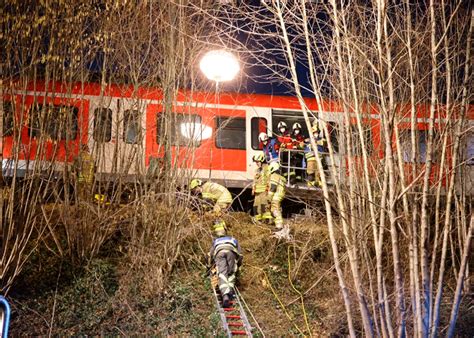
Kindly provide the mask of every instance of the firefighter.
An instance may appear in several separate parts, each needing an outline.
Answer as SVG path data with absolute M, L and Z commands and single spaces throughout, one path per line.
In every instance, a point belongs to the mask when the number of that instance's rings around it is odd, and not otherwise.
M 209 265 L 212 271 L 214 270 L 218 278 L 218 285 L 222 298 L 222 303 L 224 308 L 228 308 L 234 293 L 234 289 L 238 271 L 242 263 L 243 257 L 241 253 L 241 249 L 237 239 L 226 234 L 226 226 L 220 222 L 216 222 L 214 226 L 214 235 L 215 235 L 209 255 Z
M 280 142 L 280 147 L 289 148 L 293 147 L 292 146 L 292 142 L 290 133 L 289 133 L 287 124 L 283 121 L 280 121 L 277 126 L 279 136 L 277 137 L 279 144 Z
M 268 184 L 268 199 L 270 203 L 272 216 L 274 217 L 275 226 L 279 230 L 283 228 L 283 219 L 282 214 L 281 203 L 285 196 L 286 182 L 286 178 L 279 173 L 280 167 L 278 163 L 274 162 L 269 165 L 270 178 Z
M 253 160 L 257 165 L 257 169 L 255 174 L 254 181 L 252 188 L 252 193 L 255 197 L 253 206 L 254 218 L 255 222 L 266 221 L 271 222 L 272 217 L 269 209 L 268 208 L 267 188 L 269 176 L 269 170 L 268 165 L 265 161 L 265 156 L 263 152 L 259 152 L 253 156 Z
M 95 170 L 95 165 L 94 160 L 89 151 L 89 147 L 85 144 L 81 144 L 81 150 L 78 155 L 74 160 L 73 169 L 76 175 L 77 181 L 77 189 L 78 197 L 82 200 L 88 200 L 91 195 L 92 191 L 92 187 L 94 182 Z
M 223 186 L 217 183 L 211 182 L 209 181 L 204 183 L 201 179 L 193 179 L 190 183 L 190 191 L 196 194 L 201 194 L 204 201 L 209 203 L 209 204 L 213 205 L 213 211 L 216 216 L 219 216 L 228 209 L 232 202 L 232 197 L 230 192 Z
M 277 126 L 279 136 L 277 138 L 279 143 L 280 149 L 280 161 L 281 169 L 285 178 L 290 178 L 290 182 L 294 182 L 294 177 L 295 173 L 290 168 L 290 153 L 293 144 L 286 122 L 280 121 Z
M 262 131 L 259 135 L 259 141 L 262 142 L 263 147 L 263 151 L 265 155 L 265 159 L 268 164 L 272 162 L 278 162 L 279 146 L 278 140 L 274 138 L 269 138 L 268 134 Z
M 296 180 L 297 181 L 302 181 L 303 155 L 305 144 L 305 138 L 301 133 L 302 127 L 300 123 L 297 122 L 292 125 L 292 133 L 291 135 L 293 152 L 292 152 L 290 161 L 294 175 L 290 176 L 290 184 L 294 184 Z
M 316 154 L 312 147 L 311 143 L 309 141 L 305 147 L 305 157 L 307 165 L 307 182 L 308 186 L 316 186 L 321 187 L 321 183 L 316 164 Z M 311 130 L 317 146 L 317 155 L 323 160 L 321 155 L 325 150 L 326 141 L 323 136 L 318 127 L 317 122 L 312 126 Z

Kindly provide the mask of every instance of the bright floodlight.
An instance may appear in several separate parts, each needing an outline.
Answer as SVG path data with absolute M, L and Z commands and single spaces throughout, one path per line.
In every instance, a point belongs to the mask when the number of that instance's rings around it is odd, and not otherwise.
M 200 62 L 200 68 L 207 78 L 214 81 L 219 82 L 224 82 L 232 80 L 236 75 L 240 68 L 239 64 L 237 60 L 233 54 L 224 50 L 214 50 L 206 53 L 203 57 Z

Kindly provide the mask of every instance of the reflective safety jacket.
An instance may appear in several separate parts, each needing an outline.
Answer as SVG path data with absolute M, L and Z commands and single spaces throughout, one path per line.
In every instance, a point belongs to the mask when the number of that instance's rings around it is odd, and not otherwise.
M 326 151 L 326 141 L 324 137 L 318 136 L 315 140 L 319 154 Z M 304 153 L 305 153 L 305 157 L 307 160 L 315 157 L 315 154 L 312 148 L 311 143 L 307 143 L 305 146 Z
M 271 195 L 275 194 L 275 197 L 283 199 L 283 198 L 285 194 L 286 185 L 287 181 L 286 178 L 276 172 L 270 175 L 269 184 L 269 194 Z
M 77 174 L 78 180 L 80 182 L 85 182 L 92 183 L 94 179 L 94 174 L 95 168 L 94 161 L 91 155 L 86 151 L 81 151 L 74 161 L 74 167 Z
M 237 257 L 238 265 L 240 265 L 243 257 L 241 253 L 241 248 L 238 242 L 234 237 L 228 236 L 222 236 L 224 237 L 219 237 L 213 240 L 212 247 L 210 251 L 210 256 L 213 261 L 217 254 L 223 250 L 230 251 L 235 253 Z
M 269 163 L 274 161 L 278 161 L 278 154 L 280 146 L 276 138 L 270 138 L 267 142 L 267 144 L 263 146 L 263 151 L 265 155 L 266 162 Z
M 280 147 L 284 147 L 288 149 L 291 149 L 293 146 L 292 138 L 290 134 L 286 131 L 285 133 L 279 136 L 278 137 L 278 142 L 280 143 Z
M 204 199 L 213 201 L 215 203 L 231 203 L 232 201 L 232 197 L 229 191 L 223 186 L 217 183 L 211 182 L 205 182 L 202 186 L 202 196 Z
M 298 135 L 292 134 L 292 140 L 293 148 L 296 149 L 303 149 L 304 147 L 304 140 L 305 140 L 302 134 L 296 134 Z
M 237 268 L 241 266 L 242 264 L 243 257 L 241 253 L 239 242 L 233 237 L 229 236 L 224 236 L 216 238 L 212 242 L 212 247 L 210 253 L 209 251 L 210 265 L 214 262 L 216 257 L 219 252 L 229 251 L 234 253 L 236 257 L 237 263 Z
M 269 172 L 269 166 L 266 164 L 262 164 L 262 167 L 258 168 L 255 174 L 253 188 L 256 194 L 260 193 L 265 192 L 267 187 L 270 173 Z

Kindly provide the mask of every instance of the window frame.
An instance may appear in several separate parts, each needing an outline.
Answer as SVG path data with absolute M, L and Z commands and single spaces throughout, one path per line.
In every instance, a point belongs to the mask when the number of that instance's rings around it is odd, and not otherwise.
M 15 111 L 13 102 L 11 101 L 4 100 L 2 106 L 2 137 L 8 137 L 13 135 L 14 127 Z M 5 108 L 9 105 L 9 109 Z M 8 130 L 7 128 L 8 125 Z
M 263 146 L 258 137 L 261 132 L 266 132 L 267 134 L 268 130 L 268 120 L 263 117 L 253 116 L 250 121 L 251 137 L 251 148 L 254 150 L 262 150 Z M 264 121 L 264 131 L 260 130 L 260 122 Z M 256 123 L 253 122 L 255 121 Z
M 143 131 L 142 133 L 141 118 L 141 114 L 140 110 L 136 109 L 127 109 L 123 111 L 123 117 L 122 140 L 124 143 L 134 145 L 138 144 L 142 141 L 142 137 Z M 128 137 L 128 131 L 130 130 L 130 126 L 136 126 L 136 134 L 132 142 Z
M 28 134 L 29 138 L 39 138 L 43 135 L 47 135 L 52 141 L 74 141 L 78 139 L 79 123 L 79 110 L 77 106 L 72 105 L 48 103 L 42 103 L 34 102 L 29 109 Z M 61 111 L 63 108 L 67 108 L 69 113 L 72 112 L 72 125 L 69 129 L 69 118 L 66 119 L 65 131 L 60 129 L 64 127 L 60 122 L 65 120 L 61 118 Z M 39 122 L 35 119 L 42 116 L 43 109 L 48 109 L 46 118 L 43 119 L 43 126 L 40 121 L 33 129 L 34 124 Z M 56 125 L 59 120 L 60 126 Z M 71 116 L 67 113 L 67 117 Z
M 465 157 L 466 165 L 470 166 L 474 166 L 474 132 L 470 131 L 466 136 L 466 142 Z M 469 150 L 472 149 L 472 154 L 469 153 Z M 469 145 L 472 144 L 472 145 L 470 148 Z M 471 143 L 469 142 L 470 140 L 471 142 Z M 468 156 L 471 155 L 471 157 Z
M 197 148 L 201 146 L 202 142 L 202 135 L 199 135 L 199 140 L 193 140 L 182 135 L 181 131 L 178 126 L 185 122 L 191 122 L 195 124 L 198 123 L 202 125 L 203 118 L 200 114 L 194 113 L 189 113 L 191 114 L 176 112 L 172 112 L 169 116 L 173 117 L 173 123 L 171 125 L 173 129 L 170 130 L 170 134 L 168 139 L 171 146 L 178 147 L 184 147 Z M 165 118 L 163 112 L 158 112 L 156 119 L 156 143 L 160 145 L 160 141 L 162 136 L 163 120 Z M 182 142 L 183 138 L 187 140 L 187 142 Z M 187 117 L 190 120 L 186 120 Z
M 340 124 L 336 121 L 327 121 L 327 127 L 331 129 L 329 131 L 329 135 L 328 139 L 330 139 L 333 149 L 335 154 L 338 154 L 340 151 L 340 144 L 339 140 L 340 136 Z
M 362 145 L 359 141 L 359 133 L 357 124 L 350 124 L 350 130 L 352 138 L 351 149 L 350 154 L 355 157 L 359 157 L 363 156 L 362 149 Z M 367 155 L 372 156 L 375 152 L 374 141 L 373 139 L 374 135 L 373 130 L 374 128 L 372 124 L 368 123 L 362 123 L 362 126 L 364 134 L 364 140 L 366 141 L 367 149 Z
M 412 156 L 411 151 L 411 135 L 412 129 L 402 129 L 403 133 L 401 137 L 400 142 L 402 149 L 402 159 L 404 163 L 413 163 L 422 164 L 426 163 L 426 156 L 428 136 L 429 130 L 425 129 L 416 129 L 417 155 L 414 163 L 411 159 Z M 432 155 L 432 163 L 439 163 L 439 150 L 435 149 Z M 434 141 L 440 136 L 437 130 L 434 130 Z M 409 148 L 406 147 L 408 144 Z M 424 145 L 422 149 L 422 144 Z M 423 135 L 423 138 L 420 136 Z M 422 143 L 421 141 L 425 141 Z
M 105 107 L 96 107 L 93 113 L 94 117 L 93 134 L 93 138 L 95 142 L 102 143 L 106 143 L 112 141 L 113 113 L 112 109 Z M 105 119 L 102 118 L 104 110 L 107 112 L 107 118 Z M 100 122 L 100 126 L 98 123 L 98 115 L 99 111 L 101 115 Z M 104 126 L 107 127 L 104 133 Z M 105 134 L 108 137 L 102 137 Z M 100 135 L 101 137 L 97 137 Z
M 246 150 L 246 117 L 222 116 L 216 116 L 215 119 L 216 132 L 215 133 L 215 144 L 216 148 L 221 149 Z M 230 129 L 242 131 L 243 139 L 242 137 L 243 143 L 243 147 L 239 142 L 234 146 L 226 144 L 226 146 L 222 145 L 222 139 L 219 145 L 219 140 L 221 139 L 220 134 Z M 229 124 L 237 121 L 242 122 L 243 126 L 243 131 L 242 129 L 232 128 L 233 127 L 228 128 Z M 229 138 L 223 138 L 225 140 Z
M 288 111 L 284 110 L 272 109 L 272 136 L 275 137 L 281 136 L 278 127 L 278 122 L 285 122 L 287 125 L 287 132 L 292 135 L 292 127 L 295 122 L 300 124 L 302 128 L 300 133 L 305 139 L 309 138 L 310 131 L 307 128 L 303 113 L 302 111 L 298 110 L 294 110 Z

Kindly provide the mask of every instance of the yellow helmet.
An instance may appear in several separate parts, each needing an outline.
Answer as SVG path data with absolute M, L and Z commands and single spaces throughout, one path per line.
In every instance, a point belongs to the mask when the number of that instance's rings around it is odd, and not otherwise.
M 226 236 L 226 225 L 224 221 L 222 220 L 216 220 L 213 227 L 213 230 L 216 237 L 221 237 Z
M 193 179 L 192 181 L 191 179 L 190 186 L 190 190 L 192 190 L 199 186 L 201 186 L 203 184 L 202 180 L 198 179 Z
M 314 133 L 316 133 L 320 131 L 319 128 L 319 126 L 317 122 L 316 122 L 312 125 L 311 130 L 311 132 Z
M 263 152 L 260 152 L 256 153 L 253 157 L 253 161 L 256 162 L 264 162 L 265 160 L 265 156 Z
M 270 162 L 269 169 L 270 173 L 274 173 L 278 171 L 280 169 L 280 165 L 276 162 L 272 162 L 271 164 Z

